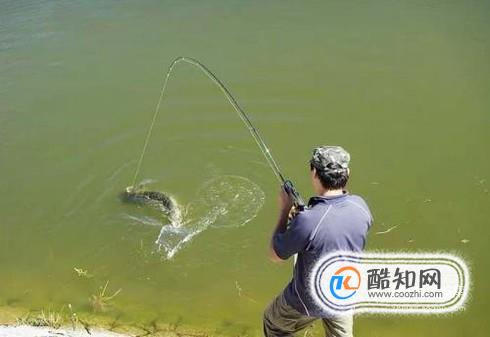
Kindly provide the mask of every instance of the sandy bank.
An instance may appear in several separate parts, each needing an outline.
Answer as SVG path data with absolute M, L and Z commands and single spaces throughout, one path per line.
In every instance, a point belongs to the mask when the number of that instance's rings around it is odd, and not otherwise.
M 64 337 L 62 336 L 71 337 L 89 337 L 87 336 L 96 337 L 127 337 L 130 335 L 125 335 L 112 332 L 100 329 L 94 329 L 89 332 L 91 332 L 90 336 L 85 330 L 75 330 L 63 328 L 57 329 L 46 327 L 35 327 L 23 325 L 18 326 L 0 326 L 0 337 Z

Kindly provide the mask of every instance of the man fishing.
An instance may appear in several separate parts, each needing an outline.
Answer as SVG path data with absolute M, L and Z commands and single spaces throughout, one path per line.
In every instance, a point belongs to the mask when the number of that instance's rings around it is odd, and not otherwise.
M 361 252 L 365 246 L 367 233 L 373 221 L 368 206 L 361 197 L 350 194 L 345 190 L 350 174 L 349 166 L 350 156 L 341 146 L 324 146 L 314 149 L 310 164 L 311 179 L 315 196 L 310 199 L 307 208 L 297 214 L 293 206 L 293 200 L 283 187 L 279 195 L 279 216 L 272 237 L 270 247 L 270 259 L 275 262 L 286 260 L 297 253 L 297 257 L 292 279 L 286 287 L 266 308 L 263 318 L 263 329 L 266 337 L 283 337 L 290 336 L 312 324 L 316 319 L 322 319 L 327 337 L 353 337 L 353 315 L 336 316 L 324 313 L 312 300 L 308 290 L 307 273 L 320 257 L 335 251 L 346 251 Z

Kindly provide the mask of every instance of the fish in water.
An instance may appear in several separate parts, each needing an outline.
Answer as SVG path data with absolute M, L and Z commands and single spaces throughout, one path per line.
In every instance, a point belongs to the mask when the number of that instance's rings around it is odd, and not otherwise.
M 157 191 L 151 191 L 145 190 L 143 186 L 141 185 L 136 187 L 132 186 L 127 186 L 122 198 L 126 201 L 139 204 L 148 205 L 162 212 L 167 217 L 170 219 L 173 225 L 180 225 L 182 222 L 182 213 L 181 208 L 173 197 L 165 193 Z

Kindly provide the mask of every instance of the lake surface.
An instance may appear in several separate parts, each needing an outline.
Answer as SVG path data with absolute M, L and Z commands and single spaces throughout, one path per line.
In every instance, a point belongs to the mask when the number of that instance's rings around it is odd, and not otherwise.
M 0 191 L 0 305 L 39 310 L 57 310 L 69 304 L 81 315 L 94 311 L 90 297 L 109 281 L 106 296 L 122 289 L 99 316 L 141 326 L 155 320 L 192 326 L 228 335 L 261 335 L 261 313 L 269 301 L 285 286 L 291 274 L 290 264 L 274 265 L 266 259 L 269 238 L 275 219 L 278 184 L 249 133 L 219 90 L 198 70 L 182 63 L 174 69 L 137 181 L 149 181 L 150 188 L 171 193 L 185 212 L 184 232 L 165 233 L 165 246 L 154 244 L 167 221 L 153 210 L 121 202 L 120 194 L 131 182 L 168 65 L 180 55 L 197 58 L 217 74 L 230 88 L 263 135 L 285 174 L 293 179 L 304 196 L 311 194 L 307 162 L 313 147 L 323 144 L 342 145 L 352 154 L 350 192 L 364 195 L 377 219 L 368 239 L 369 250 L 414 251 L 449 251 L 463 256 L 471 265 L 473 285 L 466 311 L 446 316 L 364 316 L 356 319 L 355 336 L 412 336 L 416 335 L 483 336 L 488 329 L 489 278 L 490 100 L 490 5 L 485 1 L 205 1 L 2 1 L 0 8 Z M 386 234 L 376 234 L 394 226 L 398 227 Z

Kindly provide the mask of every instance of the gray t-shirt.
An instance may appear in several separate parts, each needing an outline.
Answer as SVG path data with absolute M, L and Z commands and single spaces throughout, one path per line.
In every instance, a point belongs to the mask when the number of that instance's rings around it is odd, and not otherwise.
M 282 259 L 287 259 L 294 254 L 298 254 L 292 279 L 283 292 L 287 303 L 300 312 L 308 316 L 321 317 L 325 315 L 321 309 L 316 307 L 308 292 L 307 274 L 320 257 L 336 251 L 348 251 L 359 252 L 363 250 L 366 242 L 367 233 L 373 221 L 372 215 L 365 201 L 359 196 L 345 193 L 341 195 L 328 197 L 312 197 L 309 201 L 309 207 L 304 211 L 300 213 L 290 222 L 286 231 L 281 233 L 276 233 L 273 238 L 273 247 L 277 255 Z

